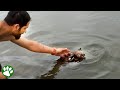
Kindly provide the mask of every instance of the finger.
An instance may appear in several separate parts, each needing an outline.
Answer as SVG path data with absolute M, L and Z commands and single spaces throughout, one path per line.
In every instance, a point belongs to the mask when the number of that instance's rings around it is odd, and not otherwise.
M 64 48 L 63 51 L 65 52 L 69 52 L 71 51 L 67 48 Z
M 69 56 L 67 55 L 69 54 L 65 53 L 63 54 L 62 55 L 62 56 L 67 57 Z
M 67 56 L 70 56 L 72 54 L 69 52 L 64 54 Z
M 69 56 L 73 53 L 70 52 L 68 52 L 68 56 Z
M 62 53 L 60 56 L 61 58 L 65 58 L 65 57 Z
M 64 55 L 63 53 L 64 57 L 69 57 L 68 53 L 64 53 Z

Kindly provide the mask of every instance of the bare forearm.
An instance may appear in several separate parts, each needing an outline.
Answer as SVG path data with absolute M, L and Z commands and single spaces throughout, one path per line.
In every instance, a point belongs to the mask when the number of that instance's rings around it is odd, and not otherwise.
M 51 54 L 53 52 L 53 48 L 43 44 L 39 43 L 35 41 L 32 41 L 34 42 L 30 42 L 33 44 L 29 47 L 29 51 L 30 50 L 34 52 L 43 53 L 47 53 Z
M 12 40 L 10 41 L 22 47 L 34 52 L 42 53 L 46 53 L 54 55 L 58 55 L 61 51 L 60 50 L 62 49 L 59 49 L 51 47 L 48 46 L 37 42 L 32 40 L 27 40 L 29 39 L 23 38 L 22 37 L 18 40 Z M 64 49 L 63 50 L 64 52 Z
M 22 47 L 34 52 L 43 53 L 47 53 L 52 54 L 52 53 L 54 50 L 54 48 L 47 46 L 43 44 L 39 43 L 35 41 L 29 40 L 25 38 L 21 38 L 18 40 L 11 40 L 12 42 Z

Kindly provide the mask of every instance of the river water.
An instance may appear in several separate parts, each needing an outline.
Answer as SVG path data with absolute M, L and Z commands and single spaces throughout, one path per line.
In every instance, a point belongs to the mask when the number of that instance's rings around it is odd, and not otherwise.
M 31 16 L 32 19 L 30 23 L 30 27 L 28 28 L 26 33 L 22 35 L 22 36 L 32 40 L 34 40 L 49 46 L 56 47 L 63 47 L 68 48 L 72 51 L 79 50 L 77 49 L 82 48 L 83 51 L 86 55 L 86 60 L 83 61 L 79 63 L 74 62 L 65 64 L 56 63 L 56 60 L 60 57 L 53 56 L 48 54 L 36 53 L 27 50 L 12 43 L 8 41 L 2 42 L 0 42 L 0 62 L 2 66 L 9 65 L 11 65 L 14 69 L 14 73 L 12 77 L 9 78 L 12 79 L 113 79 L 120 78 L 120 12 L 118 11 L 28 11 L 28 12 Z M 5 16 L 6 16 L 8 11 L 0 11 L 0 20 L 3 20 Z

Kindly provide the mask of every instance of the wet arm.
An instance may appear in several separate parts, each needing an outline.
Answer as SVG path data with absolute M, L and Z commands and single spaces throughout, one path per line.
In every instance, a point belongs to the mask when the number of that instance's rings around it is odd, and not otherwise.
M 29 40 L 25 38 L 22 38 L 22 37 L 18 40 L 12 40 L 10 41 L 22 47 L 34 52 L 43 53 L 47 53 L 52 54 L 54 52 L 54 48 L 44 45 L 35 41 Z

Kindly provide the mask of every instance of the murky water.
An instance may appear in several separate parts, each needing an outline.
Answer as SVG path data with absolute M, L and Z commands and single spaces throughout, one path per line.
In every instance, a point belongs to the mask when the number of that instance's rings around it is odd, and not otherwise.
M 3 66 L 8 64 L 14 67 L 15 72 L 11 79 L 17 79 L 15 78 L 22 79 L 107 79 L 120 78 L 120 40 L 120 12 L 118 11 L 29 11 L 30 15 L 31 15 L 32 19 L 30 26 L 27 31 L 23 36 L 29 39 L 34 40 L 47 45 L 57 47 L 66 47 L 73 51 L 82 48 L 86 55 L 86 60 L 83 61 L 79 63 L 74 63 L 76 62 L 64 64 L 60 63 L 56 63 L 56 60 L 60 57 L 53 56 L 48 54 L 44 54 L 31 52 L 14 44 L 10 42 L 0 42 L 0 62 Z M 0 11 L 0 20 L 3 20 L 7 13 L 7 11 Z

